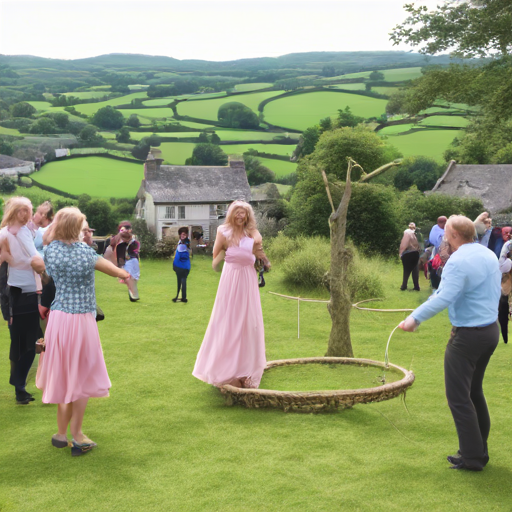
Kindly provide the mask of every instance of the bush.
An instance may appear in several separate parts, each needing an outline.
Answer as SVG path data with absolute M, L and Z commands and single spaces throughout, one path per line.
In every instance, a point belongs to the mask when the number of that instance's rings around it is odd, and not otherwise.
M 372 298 L 380 298 L 384 297 L 384 291 L 382 282 L 376 271 L 377 268 L 382 268 L 383 264 L 378 258 L 363 258 L 356 249 L 352 248 L 354 256 L 348 270 L 348 284 L 351 301 L 354 302 Z
M 291 285 L 297 286 L 308 289 L 317 288 L 323 285 L 324 276 L 329 269 L 330 259 L 330 244 L 327 239 L 320 237 L 312 237 L 314 238 L 303 239 L 302 247 L 289 255 L 283 262 L 281 266 L 283 270 L 285 282 Z
M 16 189 L 16 184 L 13 180 L 6 176 L 3 176 L 0 180 L 0 192 L 6 194 L 13 193 Z
M 297 249 L 297 240 L 289 237 L 280 232 L 276 237 L 269 241 L 264 243 L 266 247 L 265 250 L 267 255 L 272 263 L 276 262 L 277 263 L 281 262 L 293 252 Z
M 168 259 L 172 257 L 177 246 L 179 241 L 178 237 L 172 236 L 164 237 L 156 242 L 154 252 L 154 257 L 159 258 Z
M 33 185 L 32 179 L 28 177 L 24 176 L 19 178 L 19 184 L 24 187 L 29 188 Z
M 218 112 L 218 119 L 223 126 L 234 128 L 243 128 L 245 129 L 258 128 L 259 124 L 258 116 L 247 106 L 239 102 L 230 102 L 220 105 Z
M 157 242 L 157 238 L 148 228 L 146 222 L 142 219 L 137 219 L 132 222 L 132 230 L 140 244 L 140 253 L 141 257 L 153 257 L 155 253 L 155 246 Z

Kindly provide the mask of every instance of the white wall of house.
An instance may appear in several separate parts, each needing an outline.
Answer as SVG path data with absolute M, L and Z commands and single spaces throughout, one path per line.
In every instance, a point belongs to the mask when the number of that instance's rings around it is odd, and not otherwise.
M 145 193 L 144 213 L 146 222 L 149 230 L 156 234 L 157 234 L 156 229 L 156 209 L 152 197 L 149 193 Z

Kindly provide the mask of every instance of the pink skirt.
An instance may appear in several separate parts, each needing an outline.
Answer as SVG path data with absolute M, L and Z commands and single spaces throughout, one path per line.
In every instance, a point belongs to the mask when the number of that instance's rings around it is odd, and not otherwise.
M 111 385 L 104 359 L 95 316 L 91 313 L 79 314 L 71 314 L 60 311 L 54 310 L 50 314 L 45 336 L 46 351 L 41 354 L 36 379 L 36 386 L 43 391 L 42 403 L 70 403 L 82 398 L 97 397 L 108 397 Z

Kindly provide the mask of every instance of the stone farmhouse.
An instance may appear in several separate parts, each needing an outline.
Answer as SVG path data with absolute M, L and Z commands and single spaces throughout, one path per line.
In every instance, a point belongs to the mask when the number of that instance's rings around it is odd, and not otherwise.
M 482 165 L 467 165 L 457 164 L 453 159 L 449 164 L 445 172 L 437 182 L 431 192 L 463 197 L 472 197 L 481 199 L 485 210 L 494 215 L 512 208 L 512 164 Z
M 204 241 L 214 241 L 217 227 L 221 223 L 230 202 L 239 199 L 250 202 L 251 196 L 243 159 L 230 158 L 227 166 L 185 166 L 163 165 L 158 153 L 149 153 L 144 166 L 144 177 L 137 195 L 136 216 L 145 220 L 148 227 L 158 238 L 177 235 L 179 227 L 189 227 L 189 235 L 195 232 L 202 233 Z

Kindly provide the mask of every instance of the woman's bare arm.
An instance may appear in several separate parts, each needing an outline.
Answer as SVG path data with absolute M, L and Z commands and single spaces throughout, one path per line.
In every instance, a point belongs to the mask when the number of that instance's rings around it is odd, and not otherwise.
M 102 257 L 100 257 L 96 260 L 95 269 L 108 275 L 114 277 L 125 280 L 129 279 L 131 277 L 129 273 L 123 269 L 119 268 L 109 261 Z
M 270 262 L 268 258 L 263 250 L 262 241 L 262 237 L 258 230 L 253 233 L 254 244 L 253 245 L 253 254 L 255 254 L 256 258 L 263 261 L 265 266 L 266 270 L 269 270 L 271 266 Z
M 213 251 L 213 258 L 215 259 L 219 254 L 222 250 L 226 251 L 226 238 L 220 228 L 217 231 L 217 235 L 214 246 Z

